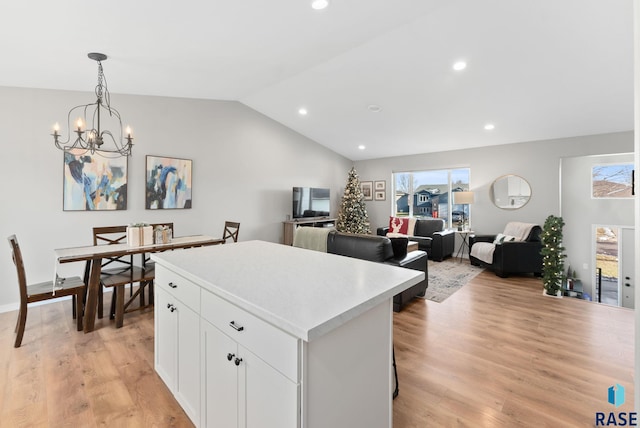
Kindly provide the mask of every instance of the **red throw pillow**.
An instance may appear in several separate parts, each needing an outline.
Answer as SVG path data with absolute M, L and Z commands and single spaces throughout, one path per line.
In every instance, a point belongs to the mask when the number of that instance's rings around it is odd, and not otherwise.
M 404 218 L 390 217 L 389 228 L 389 233 L 398 233 L 406 235 L 408 234 L 409 218 Z

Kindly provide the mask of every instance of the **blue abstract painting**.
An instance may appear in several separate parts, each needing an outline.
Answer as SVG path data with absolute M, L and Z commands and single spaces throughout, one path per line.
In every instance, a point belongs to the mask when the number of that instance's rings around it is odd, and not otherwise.
M 72 149 L 64 152 L 63 211 L 70 211 L 127 210 L 127 157 L 108 158 L 102 156 L 99 151 L 93 154 L 82 149 Z
M 145 205 L 146 209 L 184 209 L 191 208 L 192 204 L 192 160 L 147 155 L 146 160 L 146 198 Z

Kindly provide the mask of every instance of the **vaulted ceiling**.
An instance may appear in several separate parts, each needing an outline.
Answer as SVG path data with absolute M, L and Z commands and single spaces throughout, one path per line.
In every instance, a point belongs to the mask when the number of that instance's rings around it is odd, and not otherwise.
M 96 85 L 96 66 L 85 54 L 100 51 L 110 56 L 103 64 L 114 102 L 118 93 L 229 100 L 238 101 L 353 160 L 620 131 L 633 130 L 633 9 L 631 0 L 332 0 L 324 11 L 311 9 L 311 0 L 184 0 L 180 2 L 164 0 L 71 0 L 63 2 L 13 0 L 0 3 L 0 86 L 11 86 L 90 91 Z M 466 69 L 457 71 L 452 68 L 457 61 L 466 61 Z M 490 122 L 494 130 L 483 129 Z

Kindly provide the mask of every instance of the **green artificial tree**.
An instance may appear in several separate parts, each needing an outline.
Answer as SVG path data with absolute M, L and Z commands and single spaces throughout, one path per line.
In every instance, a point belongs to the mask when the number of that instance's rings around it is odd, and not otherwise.
M 336 225 L 336 229 L 340 232 L 363 234 L 370 234 L 370 225 L 363 194 L 358 176 L 354 166 L 349 172 L 346 186 L 344 191 Z
M 564 278 L 564 258 L 567 256 L 563 253 L 565 249 L 562 244 L 564 220 L 560 217 L 549 215 L 545 221 L 541 238 L 543 247 L 540 254 L 543 256 L 542 264 L 543 275 L 542 277 L 545 291 L 549 295 L 556 296 L 561 289 Z

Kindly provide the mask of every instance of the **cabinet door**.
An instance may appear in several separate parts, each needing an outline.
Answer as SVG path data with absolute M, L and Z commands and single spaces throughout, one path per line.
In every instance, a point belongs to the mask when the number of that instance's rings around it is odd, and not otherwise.
M 199 425 L 200 410 L 200 320 L 199 315 L 177 299 L 175 303 L 177 318 L 177 349 L 178 353 L 177 360 L 176 389 L 175 393 L 176 398 L 196 426 Z
M 240 399 L 239 428 L 263 428 L 267 427 L 288 428 L 295 428 L 299 426 L 299 386 L 293 382 L 265 362 L 256 355 L 239 345 L 239 353 L 242 359 L 238 372 L 239 380 Z
M 201 426 L 217 428 L 234 428 L 238 426 L 238 368 L 235 364 L 235 359 L 240 358 L 237 354 L 237 344 L 218 329 L 206 321 L 201 321 L 202 395 Z
M 172 297 L 160 287 L 156 287 L 155 292 L 155 312 L 154 316 L 155 330 L 155 367 L 156 371 L 170 390 L 174 393 L 176 386 L 177 337 L 177 313 L 171 311 L 170 301 Z

